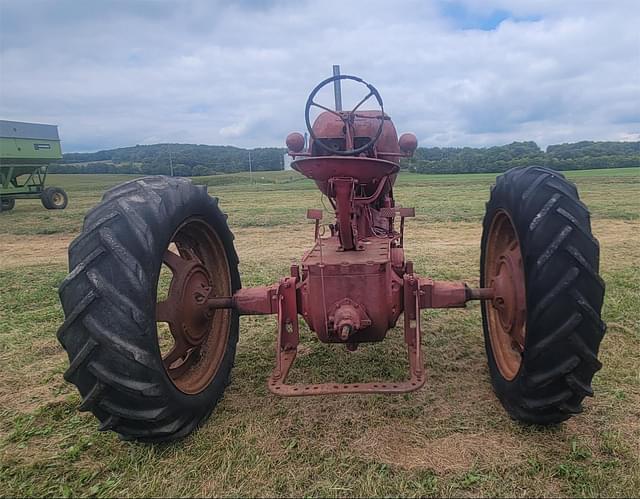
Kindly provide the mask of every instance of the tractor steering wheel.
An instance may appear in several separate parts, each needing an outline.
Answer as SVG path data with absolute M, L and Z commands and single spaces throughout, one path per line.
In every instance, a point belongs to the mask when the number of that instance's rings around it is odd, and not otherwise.
M 379 138 L 383 130 L 385 116 L 384 115 L 383 101 L 378 91 L 374 86 L 355 76 L 347 75 L 336 75 L 326 79 L 317 85 L 312 91 L 308 98 L 305 108 L 305 117 L 306 125 L 312 139 L 325 151 L 335 155 L 346 156 L 356 156 L 373 146 Z M 317 137 L 314 133 L 310 120 L 310 108 L 314 106 L 329 112 L 339 117 L 345 124 L 346 129 L 349 130 L 354 118 L 359 116 L 356 113 L 357 109 L 368 100 L 368 99 L 374 95 L 380 107 L 381 115 L 374 117 L 380 120 L 380 124 L 374 137 L 364 145 L 360 147 L 343 151 L 335 150 L 323 143 L 323 139 Z M 369 93 L 350 111 L 336 111 L 317 103 L 313 100 L 316 95 L 323 87 L 332 82 L 344 79 L 353 80 L 364 85 L 369 89 Z M 371 118 L 369 115 L 365 118 Z

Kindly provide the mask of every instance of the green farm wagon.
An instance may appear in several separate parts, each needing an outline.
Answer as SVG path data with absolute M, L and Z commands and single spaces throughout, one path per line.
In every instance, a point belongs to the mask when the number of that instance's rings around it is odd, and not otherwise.
M 68 200 L 67 195 L 63 189 L 55 187 L 45 187 L 45 183 L 48 167 L 51 162 L 61 159 L 62 155 L 57 126 L 51 125 L 0 120 L 0 211 L 9 211 L 14 208 L 16 199 L 40 199 L 44 207 L 48 209 L 64 209 L 67 205 Z

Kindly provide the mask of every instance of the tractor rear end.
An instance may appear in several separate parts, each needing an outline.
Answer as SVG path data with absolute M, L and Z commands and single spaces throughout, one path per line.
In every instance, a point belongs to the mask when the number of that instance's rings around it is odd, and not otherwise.
M 107 191 L 101 203 L 86 215 L 83 231 L 69 248 L 70 273 L 59 288 L 66 319 L 57 333 L 71 360 L 64 377 L 77 386 L 83 398 L 80 409 L 94 412 L 104 430 L 114 430 L 124 438 L 152 441 L 173 440 L 187 435 L 206 419 L 221 398 L 231 376 L 241 315 L 274 315 L 277 323 L 275 367 L 266 381 L 272 394 L 287 396 L 356 393 L 402 393 L 419 389 L 427 380 L 422 356 L 422 309 L 464 307 L 469 300 L 481 300 L 482 319 L 491 380 L 497 396 L 513 419 L 541 425 L 560 422 L 580 411 L 583 397 L 593 394 L 589 383 L 600 366 L 596 353 L 606 327 L 599 317 L 605 288 L 598 274 L 598 245 L 591 233 L 588 210 L 579 200 L 576 188 L 557 172 L 538 167 L 518 168 L 499 176 L 487 206 L 481 245 L 480 288 L 419 276 L 404 254 L 404 233 L 416 210 L 396 204 L 394 189 L 401 158 L 411 156 L 418 145 L 414 134 L 403 134 L 399 139 L 376 88 L 356 76 L 336 75 L 320 83 L 308 98 L 304 115 L 310 135 L 308 148 L 301 133 L 290 134 L 286 140 L 294 169 L 314 181 L 333 208 L 334 216 L 325 224 L 323 210 L 309 209 L 306 216 L 314 222 L 314 244 L 288 274 L 269 286 L 241 288 L 237 257 L 225 215 L 204 188 L 181 178 L 150 177 L 126 183 Z M 363 343 L 382 341 L 402 315 L 410 371 L 404 380 L 371 380 L 355 383 L 288 384 L 287 377 L 300 343 L 299 318 L 303 319 L 323 343 L 341 343 L 352 352 Z M 362 85 L 366 95 L 352 110 L 344 111 L 339 100 L 333 110 L 313 100 L 323 87 L 346 80 Z M 166 298 L 158 300 L 158 281 L 163 264 L 173 275 Z M 157 325 L 166 324 L 173 338 L 170 350 L 160 351 Z M 364 111 L 359 108 L 370 99 L 378 109 Z M 323 111 L 311 122 L 312 107 Z

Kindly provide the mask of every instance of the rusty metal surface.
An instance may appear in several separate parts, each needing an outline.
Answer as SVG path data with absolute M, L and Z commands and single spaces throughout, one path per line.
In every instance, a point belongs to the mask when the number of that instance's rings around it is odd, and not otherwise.
M 404 393 L 416 390 L 422 387 L 426 381 L 421 350 L 421 336 L 419 302 L 419 280 L 413 276 L 406 276 L 404 281 L 410 281 L 409 285 L 404 285 L 405 302 L 410 304 L 405 311 L 405 340 L 407 347 L 409 366 L 409 379 L 401 381 L 384 381 L 357 383 L 341 383 L 333 382 L 314 384 L 286 384 L 286 378 L 296 358 L 298 341 L 297 326 L 297 320 L 295 320 L 296 327 L 292 342 L 287 340 L 291 334 L 287 329 L 287 325 L 292 321 L 293 308 L 290 308 L 294 297 L 285 289 L 280 302 L 278 322 L 278 339 L 276 349 L 276 366 L 267 382 L 267 387 L 272 393 L 282 396 L 305 396 L 339 394 Z M 349 301 L 347 306 L 353 306 L 353 302 Z
M 234 294 L 232 302 L 233 306 L 240 315 L 267 315 L 277 313 L 278 299 L 278 285 L 266 286 L 250 288 L 243 288 L 239 290 Z
M 340 248 L 345 251 L 362 248 L 358 241 L 357 229 L 353 215 L 354 208 L 353 204 L 353 200 L 355 196 L 355 187 L 356 179 L 349 177 L 338 177 L 329 179 L 331 197 L 335 199 L 337 224 L 340 243 Z
M 305 145 L 305 138 L 301 133 L 297 132 L 293 132 L 288 135 L 286 139 L 286 143 L 288 150 L 293 152 L 298 153 L 302 151 Z
M 400 158 L 409 156 L 410 153 L 401 152 L 398 142 L 397 132 L 392 122 L 386 114 L 381 135 L 373 148 L 374 152 L 370 157 L 397 162 Z M 342 130 L 344 126 L 344 122 L 339 118 L 330 113 L 326 112 L 320 114 L 316 119 L 314 123 L 314 129 L 318 129 L 317 136 L 326 138 L 343 136 Z M 353 123 L 354 130 L 353 133 L 356 137 L 362 137 L 369 136 L 377 130 L 379 112 L 373 111 L 359 111 L 357 118 Z M 330 154 L 313 146 L 313 140 L 311 140 L 309 149 L 306 154 L 316 157 L 322 157 Z M 303 156 L 303 152 L 296 153 L 290 150 L 290 153 L 294 156 Z M 372 118 L 376 121 L 371 122 L 368 118 Z
M 328 181 L 334 178 L 351 178 L 357 180 L 358 185 L 369 187 L 369 194 L 373 194 L 379 183 L 387 177 L 394 177 L 400 169 L 398 165 L 390 161 L 375 158 L 355 157 L 342 157 L 328 156 L 326 157 L 316 157 L 297 159 L 291 163 L 293 169 L 301 173 L 308 178 L 313 179 L 324 194 L 330 196 Z
M 388 262 L 390 257 L 391 239 L 371 237 L 362 239 L 361 242 L 364 247 L 362 251 L 345 252 L 340 250 L 340 245 L 338 237 L 322 238 L 315 242 L 312 248 L 302 258 L 301 263 L 305 266 L 314 266 L 314 271 L 318 271 L 316 266 L 324 263 L 325 267 L 341 266 L 342 269 L 348 268 L 349 272 L 357 274 L 372 272 L 372 264 L 378 264 L 382 265 Z
M 483 305 L 486 308 L 490 341 L 500 373 L 508 380 L 514 379 L 521 365 L 526 335 L 526 299 L 524 283 L 524 271 L 519 241 L 512 221 L 505 211 L 499 210 L 492 221 L 487 242 L 486 255 L 485 281 L 493 291 L 492 301 L 485 301 Z
M 467 300 L 493 300 L 496 291 L 492 288 L 468 288 Z
M 323 211 L 319 209 L 308 209 L 307 212 L 307 219 L 314 220 L 322 220 L 323 216 Z
M 402 152 L 412 154 L 417 148 L 418 144 L 417 137 L 412 133 L 404 133 L 399 137 L 398 142 L 399 147 Z
M 421 308 L 447 308 L 464 307 L 467 300 L 467 287 L 465 283 L 461 282 L 453 282 L 435 281 L 429 278 L 422 278 L 420 281 L 420 292 L 421 290 L 420 302 Z
M 173 347 L 163 358 L 164 367 L 177 388 L 185 393 L 197 393 L 206 387 L 217 371 L 225 351 L 229 333 L 230 310 L 220 307 L 212 307 L 210 302 L 222 297 L 216 305 L 228 305 L 231 292 L 231 277 L 224 247 L 213 228 L 203 218 L 196 217 L 185 220 L 178 228 L 171 239 L 177 251 L 166 250 L 162 261 L 171 269 L 172 276 L 166 300 L 156 303 L 156 322 L 167 322 L 173 339 Z
M 316 332 L 321 341 L 330 342 L 343 342 L 331 311 L 348 298 L 370 318 L 371 324 L 355 331 L 349 337 L 350 342 L 378 341 L 384 338 L 387 330 L 395 324 L 402 308 L 402 280 L 392 267 L 391 252 L 392 240 L 373 237 L 361 240 L 363 249 L 359 251 L 341 251 L 339 239 L 335 237 L 318 239 L 311 250 L 302 259 L 302 282 L 300 288 L 300 311 L 311 330 Z

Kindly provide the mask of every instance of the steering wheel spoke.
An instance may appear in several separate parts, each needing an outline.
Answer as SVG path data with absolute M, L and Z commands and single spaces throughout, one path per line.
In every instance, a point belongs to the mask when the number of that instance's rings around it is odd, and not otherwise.
M 310 103 L 312 104 L 310 105 L 317 107 L 326 111 L 337 116 L 341 119 L 343 119 L 342 115 L 336 111 L 331 109 L 327 107 L 317 103 L 314 101 Z
M 351 111 L 350 113 L 353 115 L 357 110 L 357 109 L 374 95 L 371 91 L 360 101 L 356 105 Z

